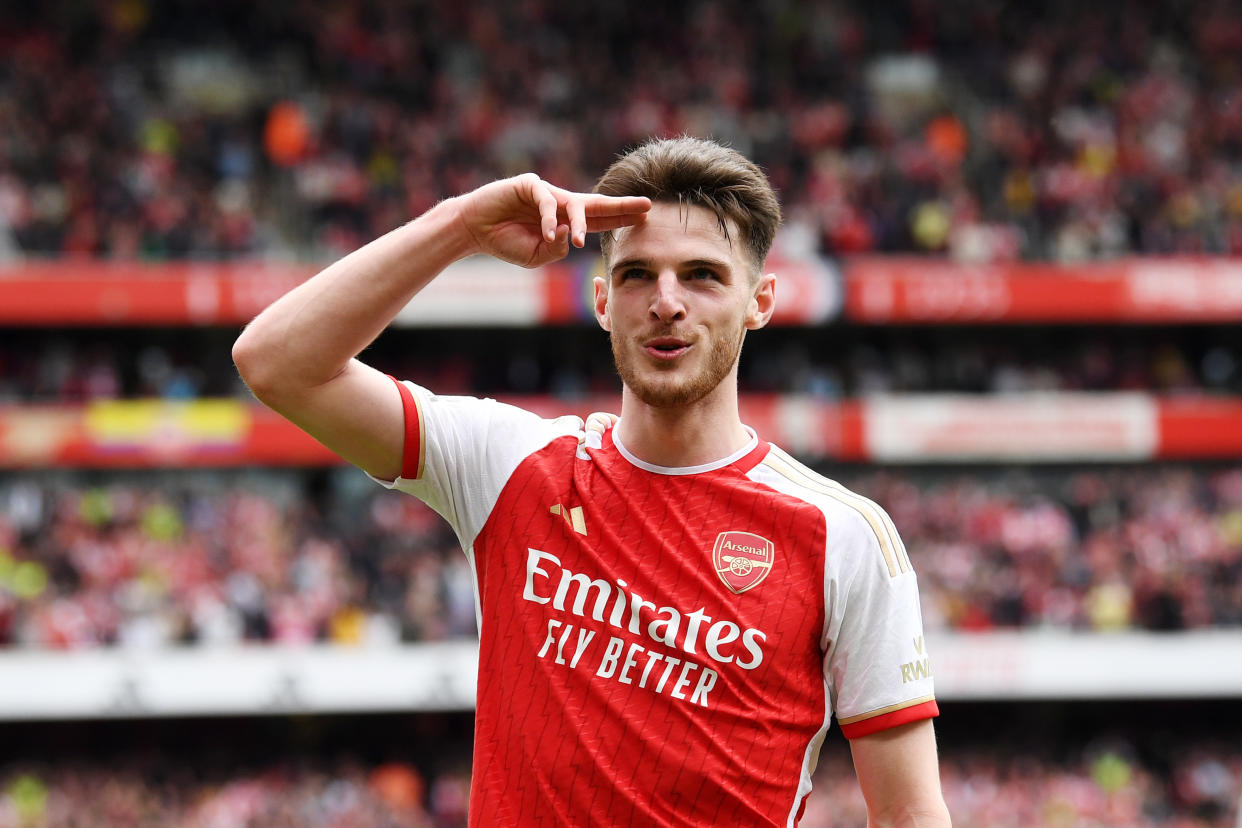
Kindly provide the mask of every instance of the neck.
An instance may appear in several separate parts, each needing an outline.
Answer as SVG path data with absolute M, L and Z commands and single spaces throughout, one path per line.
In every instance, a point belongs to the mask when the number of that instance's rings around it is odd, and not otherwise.
M 616 427 L 619 438 L 626 448 L 639 459 L 654 465 L 675 468 L 707 464 L 724 458 L 743 447 L 750 438 L 740 419 L 737 404 L 736 377 L 729 376 L 704 398 L 690 405 L 671 408 L 657 408 L 643 402 L 628 388 L 623 388 L 621 417 Z

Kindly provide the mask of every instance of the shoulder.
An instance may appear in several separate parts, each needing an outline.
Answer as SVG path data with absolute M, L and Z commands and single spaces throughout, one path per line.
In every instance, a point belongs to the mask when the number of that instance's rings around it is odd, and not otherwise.
M 472 425 L 490 430 L 521 431 L 544 436 L 580 435 L 584 434 L 584 421 L 579 417 L 570 415 L 549 417 L 519 406 L 491 398 L 460 395 L 441 395 L 408 381 L 398 383 L 409 390 L 420 415 L 433 414 L 452 426 Z
M 768 452 L 752 473 L 753 477 L 785 494 L 817 507 L 824 515 L 829 545 L 840 551 L 843 547 L 864 552 L 878 551 L 892 576 L 910 571 L 910 565 L 898 532 L 887 512 L 876 502 L 809 468 L 775 445 L 771 445 Z
M 489 398 L 437 394 L 411 382 L 398 382 L 403 391 L 406 436 L 402 467 L 404 479 L 422 479 L 425 473 L 445 486 L 463 475 L 470 477 L 483 472 L 490 477 L 506 476 L 526 457 L 563 437 L 572 447 L 583 440 L 584 428 L 582 419 L 574 416 L 548 417 L 521 407 Z

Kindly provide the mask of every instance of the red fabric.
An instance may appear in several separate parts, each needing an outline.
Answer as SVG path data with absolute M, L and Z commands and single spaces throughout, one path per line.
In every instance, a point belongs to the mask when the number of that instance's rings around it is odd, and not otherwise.
M 808 746 L 823 726 L 826 702 L 819 642 L 824 623 L 823 588 L 826 530 L 820 509 L 757 483 L 744 474 L 768 451 L 765 443 L 730 466 L 701 474 L 665 476 L 626 462 L 606 434 L 602 449 L 590 449 L 591 460 L 575 458 L 576 436 L 561 437 L 529 457 L 514 471 L 473 546 L 481 605 L 480 673 L 470 811 L 472 825 L 786 826 L 799 805 L 798 790 Z M 751 532 L 774 543 L 773 569 L 761 583 L 739 595 L 731 591 L 714 570 L 713 547 L 720 532 Z M 668 617 L 676 609 L 680 621 L 675 633 L 652 624 Z M 563 517 L 578 508 L 585 536 Z
M 872 734 L 890 728 L 920 720 L 937 717 L 939 713 L 937 702 L 933 699 L 923 703 L 841 726 L 841 730 L 844 736 L 851 739 Z
M 408 386 L 392 377 L 390 377 L 396 385 L 400 393 L 402 401 L 405 426 L 405 433 L 401 476 L 405 479 L 418 479 L 421 459 L 420 454 L 421 437 L 417 404 Z

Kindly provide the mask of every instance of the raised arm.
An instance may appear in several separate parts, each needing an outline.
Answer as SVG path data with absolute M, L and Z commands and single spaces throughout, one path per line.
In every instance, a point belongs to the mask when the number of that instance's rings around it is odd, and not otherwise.
M 412 297 L 453 261 L 483 252 L 521 266 L 534 267 L 565 257 L 571 244 L 582 247 L 586 234 L 641 222 L 651 204 L 645 198 L 622 198 L 567 192 L 529 174 L 488 184 L 468 194 L 442 202 L 422 216 L 353 252 L 276 301 L 252 321 L 235 343 L 232 354 L 241 375 L 256 397 L 349 461 L 384 480 L 400 475 L 404 427 L 401 398 L 390 380 L 355 358 L 392 320 Z

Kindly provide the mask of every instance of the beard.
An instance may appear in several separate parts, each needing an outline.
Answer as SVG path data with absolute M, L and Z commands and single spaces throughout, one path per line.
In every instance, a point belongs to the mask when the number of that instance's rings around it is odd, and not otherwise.
M 644 371 L 638 365 L 641 357 L 619 340 L 615 330 L 609 334 L 616 369 L 626 387 L 642 402 L 656 408 L 676 408 L 696 403 L 715 390 L 728 375 L 738 360 L 745 333 L 745 327 L 740 325 L 736 337 L 723 336 L 712 340 L 704 363 L 697 373 L 683 380 L 677 380 L 678 368 L 670 366 L 667 370 L 653 367 Z

